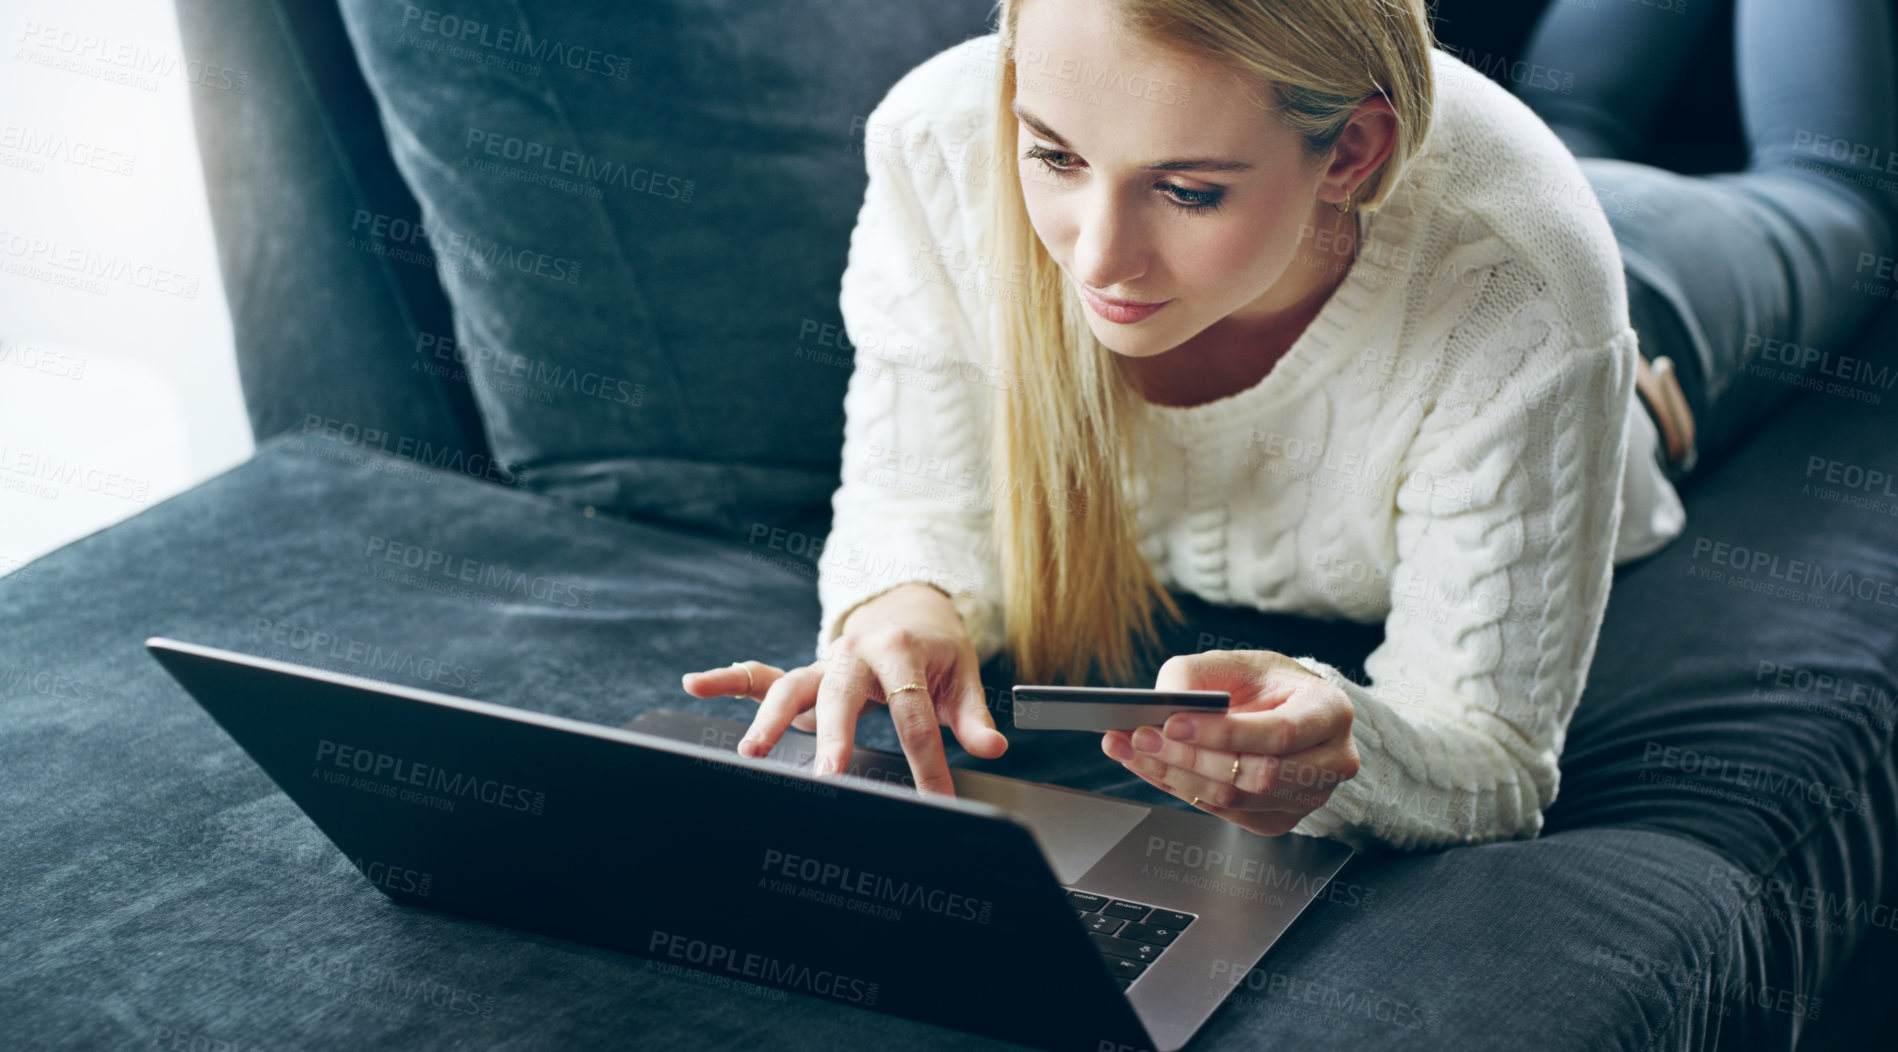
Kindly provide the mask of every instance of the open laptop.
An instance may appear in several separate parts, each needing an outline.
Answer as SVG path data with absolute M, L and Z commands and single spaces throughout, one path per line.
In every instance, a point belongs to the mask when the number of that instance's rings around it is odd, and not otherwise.
M 1182 1047 L 1353 854 L 1347 845 L 1310 837 L 1261 838 L 1211 816 L 955 768 L 955 799 L 916 794 L 904 757 L 855 748 L 851 772 L 823 779 L 809 774 L 814 737 L 789 730 L 769 758 L 742 758 L 734 749 L 748 724 L 661 709 L 618 729 L 155 637 L 146 646 L 169 672 L 384 895 L 400 903 L 427 906 L 724 976 L 1045 1048 L 1167 1052 Z

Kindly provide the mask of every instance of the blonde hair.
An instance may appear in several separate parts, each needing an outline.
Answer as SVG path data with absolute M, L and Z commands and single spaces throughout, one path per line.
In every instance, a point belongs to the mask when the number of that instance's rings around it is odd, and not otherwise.
M 1008 175 L 1019 149 L 1014 114 L 1016 25 L 1023 0 L 997 0 L 999 40 L 995 85 L 993 157 L 1002 168 L 991 211 L 992 250 L 1004 272 L 1022 276 L 1017 295 L 998 297 L 991 315 L 993 346 L 1015 380 L 994 388 L 990 472 L 1000 485 L 991 523 L 1004 593 L 1004 643 L 1019 682 L 1128 681 L 1143 658 L 1136 649 L 1157 650 L 1156 606 L 1177 624 L 1185 617 L 1143 556 L 1131 489 L 1134 450 L 1146 448 L 1145 404 L 1122 359 L 1094 338 L 1080 303 L 1029 223 L 1018 179 Z M 1424 0 L 1120 0 L 1113 6 L 1118 27 L 1154 44 L 1208 59 L 1228 72 L 1255 103 L 1300 135 L 1314 158 L 1329 153 L 1361 102 L 1382 95 L 1396 115 L 1396 143 L 1389 157 L 1354 190 L 1354 200 L 1367 211 L 1381 206 L 1427 136 L 1434 103 L 1430 56 L 1433 42 Z

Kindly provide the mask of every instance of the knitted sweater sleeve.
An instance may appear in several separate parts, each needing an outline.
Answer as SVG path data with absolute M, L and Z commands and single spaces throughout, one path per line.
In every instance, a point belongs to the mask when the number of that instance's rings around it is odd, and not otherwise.
M 987 395 L 999 379 L 983 363 L 980 339 L 981 298 L 997 288 L 968 232 L 977 230 L 979 194 L 995 174 L 955 163 L 966 156 L 967 142 L 946 143 L 906 79 L 866 119 L 864 145 L 869 184 L 850 240 L 839 305 L 855 354 L 846 394 L 841 484 L 833 496 L 833 525 L 819 560 L 820 625 L 816 651 L 821 660 L 845 617 L 860 604 L 906 582 L 929 582 L 950 596 L 981 662 L 1002 649 L 1000 582 L 988 534 Z
M 1399 486 L 1386 639 L 1366 659 L 1367 687 L 1310 656 L 1295 659 L 1349 695 L 1361 770 L 1295 828 L 1299 832 L 1404 849 L 1538 835 L 1559 783 L 1558 759 L 1592 659 L 1610 588 L 1636 351 L 1634 331 L 1625 328 L 1604 345 L 1577 348 L 1573 340 L 1546 339 L 1533 353 L 1514 352 L 1521 366 L 1500 383 L 1489 405 L 1441 405 L 1428 411 L 1405 459 L 1406 470 L 1458 485 Z M 1560 322 L 1533 303 L 1524 313 L 1549 315 L 1532 323 L 1560 332 Z

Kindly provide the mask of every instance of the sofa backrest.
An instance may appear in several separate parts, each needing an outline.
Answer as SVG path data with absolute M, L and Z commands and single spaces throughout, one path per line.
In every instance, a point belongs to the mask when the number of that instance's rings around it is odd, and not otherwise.
M 442 366 L 466 368 L 491 451 L 536 490 L 600 509 L 733 536 L 765 524 L 809 527 L 826 520 L 839 475 L 843 396 L 852 360 L 837 306 L 839 278 L 867 179 L 860 146 L 865 117 L 900 75 L 938 51 L 988 30 L 989 0 L 827 0 L 580 2 L 573 0 L 341 0 L 341 9 L 399 168 L 421 203 L 421 228 L 378 217 L 354 232 L 387 250 L 431 256 L 454 309 L 454 330 L 433 348 Z
M 310 428 L 621 514 L 737 537 L 769 525 L 824 535 L 840 470 L 843 395 L 853 360 L 836 303 L 848 242 L 865 186 L 864 118 L 901 74 L 942 49 L 991 29 L 992 0 L 647 0 L 633 5 L 594 0 L 178 0 L 188 55 L 256 70 L 246 96 L 195 101 L 248 402 L 257 436 Z M 1540 4 L 1439 0 L 1439 36 L 1465 57 L 1518 55 Z M 1689 96 L 1693 126 L 1733 139 L 1729 89 Z M 1720 141 L 1669 137 L 1676 167 L 1719 152 Z M 1713 40 L 1700 63 L 1725 61 L 1725 46 Z

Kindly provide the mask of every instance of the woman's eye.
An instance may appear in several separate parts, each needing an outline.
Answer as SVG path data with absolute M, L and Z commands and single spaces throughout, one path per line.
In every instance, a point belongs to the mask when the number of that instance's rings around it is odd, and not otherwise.
M 1160 181 L 1154 187 L 1163 192 L 1170 203 L 1181 211 L 1190 214 L 1208 211 L 1218 208 L 1224 191 L 1195 190 Z M 1079 174 L 1076 160 L 1071 153 L 1046 148 L 1039 145 L 1031 145 L 1022 155 L 1023 159 L 1038 161 L 1044 170 L 1061 179 L 1071 178 Z
M 1185 211 L 1191 213 L 1215 209 L 1219 206 L 1223 193 L 1216 191 L 1205 191 L 1193 190 L 1164 183 L 1160 185 L 1168 191 L 1175 205 Z
M 1050 150 L 1034 144 L 1023 155 L 1024 159 L 1038 160 L 1046 170 L 1059 174 L 1073 174 L 1073 156 L 1065 151 Z

